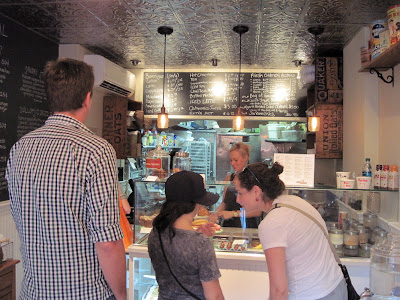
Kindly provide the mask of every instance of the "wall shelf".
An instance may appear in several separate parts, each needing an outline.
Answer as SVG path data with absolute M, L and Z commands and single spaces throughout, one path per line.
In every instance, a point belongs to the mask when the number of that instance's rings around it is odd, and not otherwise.
M 389 48 L 376 58 L 367 63 L 363 64 L 359 72 L 370 72 L 370 69 L 378 69 L 381 71 L 385 71 L 394 67 L 400 63 L 400 41 Z

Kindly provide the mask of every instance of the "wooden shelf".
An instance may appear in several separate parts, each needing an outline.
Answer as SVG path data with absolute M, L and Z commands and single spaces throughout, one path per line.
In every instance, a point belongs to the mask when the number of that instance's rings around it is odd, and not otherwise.
M 400 63 L 400 41 L 389 48 L 376 58 L 362 65 L 362 68 L 358 71 L 361 72 L 369 72 L 370 69 L 374 68 L 383 71 L 387 70 L 395 66 Z

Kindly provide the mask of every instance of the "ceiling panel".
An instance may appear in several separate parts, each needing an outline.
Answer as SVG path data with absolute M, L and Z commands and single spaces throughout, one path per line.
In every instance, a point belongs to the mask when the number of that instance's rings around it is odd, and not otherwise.
M 229 68 L 237 68 L 239 58 L 239 35 L 231 30 L 236 24 L 248 25 L 250 30 L 242 36 L 242 59 L 244 67 L 259 68 L 295 68 L 293 60 L 302 60 L 304 64 L 312 63 L 316 48 L 319 55 L 340 55 L 343 48 L 363 26 L 369 26 L 374 20 L 384 18 L 389 5 L 397 4 L 398 0 L 20 0 L 16 1 L 2 0 L 0 4 L 0 13 L 45 37 L 58 43 L 75 43 L 84 45 L 95 53 L 102 55 L 126 68 L 132 68 L 131 59 L 137 59 L 142 62 L 134 68 L 163 68 L 163 58 L 164 37 L 157 32 L 158 27 L 164 25 L 173 27 L 174 31 L 167 39 L 167 68 L 210 67 L 212 58 L 218 59 L 218 67 Z M 324 33 L 316 38 L 307 31 L 310 26 L 324 26 Z

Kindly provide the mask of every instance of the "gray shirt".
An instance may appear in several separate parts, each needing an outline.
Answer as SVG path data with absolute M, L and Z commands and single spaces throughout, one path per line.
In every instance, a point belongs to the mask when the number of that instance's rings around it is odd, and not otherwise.
M 176 229 L 176 233 L 171 244 L 167 231 L 162 233 L 162 241 L 167 258 L 173 273 L 185 288 L 202 299 L 205 299 L 201 281 L 205 282 L 217 279 L 221 276 L 217 263 L 214 249 L 212 243 L 208 237 L 201 233 L 194 231 Z M 153 229 L 149 235 L 148 244 L 148 249 L 159 287 L 159 299 L 193 299 L 189 294 L 180 287 L 173 277 L 167 265 L 160 246 L 158 235 Z

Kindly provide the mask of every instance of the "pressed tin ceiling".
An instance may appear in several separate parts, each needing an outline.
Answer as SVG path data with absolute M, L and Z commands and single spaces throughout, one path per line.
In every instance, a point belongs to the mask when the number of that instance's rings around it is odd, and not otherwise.
M 362 26 L 368 26 L 375 20 L 385 18 L 388 6 L 400 4 L 400 0 L 54 0 L 20 0 L 16 1 L 0 0 L 0 14 L 59 44 L 80 44 L 126 68 L 163 68 L 163 58 L 164 36 L 157 33 L 157 28 L 162 25 L 170 26 L 175 30 L 167 39 L 167 68 L 212 68 L 212 59 L 218 59 L 218 66 L 213 68 L 237 68 L 239 59 L 239 35 L 232 30 L 235 25 L 242 24 L 249 26 L 250 30 L 242 36 L 242 68 L 258 68 L 295 69 L 294 60 L 300 60 L 309 65 L 314 57 L 315 39 L 307 30 L 311 26 L 322 26 L 326 29 L 323 34 L 317 37 L 317 51 L 320 56 L 339 56 L 343 48 L 359 30 Z M 130 61 L 134 59 L 142 62 L 134 67 Z

